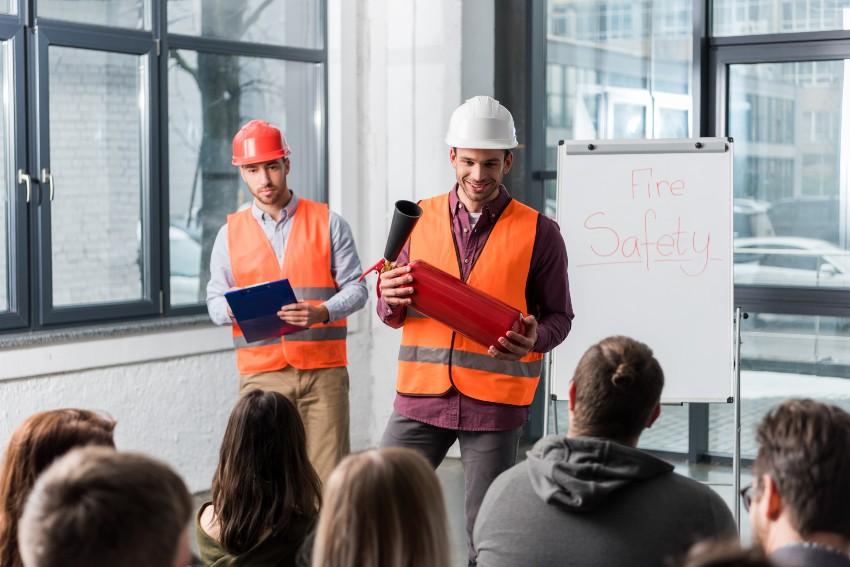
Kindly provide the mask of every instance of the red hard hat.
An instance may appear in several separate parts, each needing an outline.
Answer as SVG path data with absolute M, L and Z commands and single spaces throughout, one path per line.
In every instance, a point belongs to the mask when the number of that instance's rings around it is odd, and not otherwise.
M 231 163 L 236 166 L 265 162 L 289 156 L 291 152 L 287 143 L 280 130 L 265 121 L 259 120 L 251 120 L 240 129 L 234 137 L 232 143 L 233 154 Z

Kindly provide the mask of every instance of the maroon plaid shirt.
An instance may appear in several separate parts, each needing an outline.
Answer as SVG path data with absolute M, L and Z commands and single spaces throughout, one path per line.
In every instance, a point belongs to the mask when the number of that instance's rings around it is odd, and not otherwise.
M 567 274 L 567 254 L 559 228 L 555 222 L 540 214 L 525 295 L 530 311 L 538 320 L 538 337 L 533 351 L 543 353 L 551 350 L 566 338 L 574 315 L 570 299 Z M 522 425 L 528 417 L 528 408 L 485 402 L 470 398 L 453 389 L 441 396 L 411 396 L 397 394 L 394 407 L 398 413 L 408 418 L 442 428 L 467 431 L 498 431 L 514 429 Z M 503 186 L 497 198 L 485 204 L 477 224 L 472 228 L 468 212 L 458 197 L 456 184 L 449 196 L 454 240 L 461 258 L 471 260 L 460 264 L 463 270 L 462 279 L 467 280 L 470 268 L 481 253 L 494 226 L 512 198 Z M 394 328 L 402 327 L 406 314 L 406 307 L 391 308 L 382 298 L 378 302 L 377 311 L 383 322 Z M 409 248 L 406 244 L 397 261 L 400 266 L 409 261 Z

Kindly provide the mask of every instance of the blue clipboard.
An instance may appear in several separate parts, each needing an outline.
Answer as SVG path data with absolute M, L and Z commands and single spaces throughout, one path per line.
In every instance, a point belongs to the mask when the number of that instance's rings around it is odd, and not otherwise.
M 276 315 L 282 306 L 297 302 L 293 289 L 287 278 L 225 292 L 224 295 L 245 338 L 248 343 L 270 338 L 279 337 L 293 332 L 303 331 L 306 327 L 294 326 L 283 321 Z

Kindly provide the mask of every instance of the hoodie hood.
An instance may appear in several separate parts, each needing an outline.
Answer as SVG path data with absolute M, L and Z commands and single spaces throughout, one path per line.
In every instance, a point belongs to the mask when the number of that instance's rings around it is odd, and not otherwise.
M 608 440 L 588 437 L 576 438 L 566 438 L 562 436 L 552 436 L 541 439 L 527 454 L 528 471 L 533 489 L 545 503 L 555 503 L 577 511 L 591 511 L 601 504 L 612 493 L 626 486 L 672 472 L 674 467 L 668 463 L 640 450 Z

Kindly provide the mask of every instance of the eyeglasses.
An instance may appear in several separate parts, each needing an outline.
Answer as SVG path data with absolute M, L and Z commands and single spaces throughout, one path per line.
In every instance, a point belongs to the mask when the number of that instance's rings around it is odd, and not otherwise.
M 752 495 L 753 485 L 749 484 L 740 490 L 740 494 L 745 510 L 745 511 L 749 512 L 751 506 L 752 500 Z

